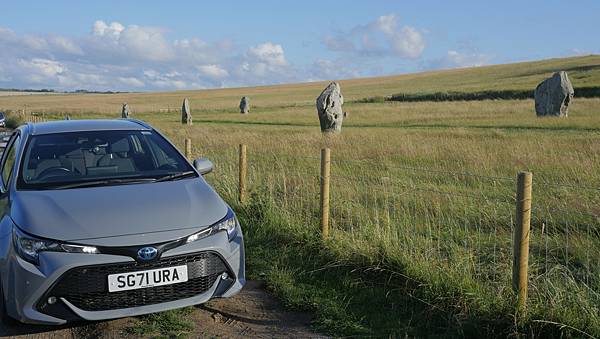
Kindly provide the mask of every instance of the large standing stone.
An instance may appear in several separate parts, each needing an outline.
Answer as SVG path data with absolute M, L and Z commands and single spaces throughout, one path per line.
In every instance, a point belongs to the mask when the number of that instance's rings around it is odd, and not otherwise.
M 250 101 L 249 97 L 245 96 L 241 98 L 241 99 L 239 107 L 240 109 L 240 113 L 244 114 L 248 114 L 250 111 Z
M 129 113 L 130 113 L 129 107 L 127 103 L 124 103 L 122 107 L 122 118 L 127 119 L 129 117 Z
M 546 79 L 537 86 L 535 92 L 535 108 L 537 116 L 553 116 L 568 117 L 568 108 L 572 100 L 574 94 L 574 90 L 566 72 L 561 71 L 556 73 L 550 78 Z
M 332 82 L 326 87 L 316 100 L 316 104 L 322 132 L 341 132 L 343 118 L 346 116 L 342 109 L 343 101 L 343 97 L 341 93 L 341 89 L 338 83 Z
M 191 125 L 192 123 L 192 118 L 190 109 L 189 102 L 188 98 L 185 98 L 182 105 L 182 121 L 181 119 L 182 124 L 187 124 Z

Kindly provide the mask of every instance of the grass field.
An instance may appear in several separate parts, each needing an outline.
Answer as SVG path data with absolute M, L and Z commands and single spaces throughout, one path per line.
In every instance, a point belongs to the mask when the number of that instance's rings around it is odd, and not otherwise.
M 315 312 L 315 326 L 333 335 L 412 336 L 504 336 L 518 334 L 533 336 L 600 336 L 600 98 L 575 98 L 566 119 L 536 118 L 533 100 L 494 100 L 438 102 L 384 102 L 360 103 L 361 99 L 403 93 L 422 94 L 449 91 L 518 90 L 533 89 L 537 83 L 557 70 L 567 70 L 575 88 L 600 86 L 600 56 L 591 56 L 538 62 L 344 81 L 340 82 L 349 113 L 340 136 L 323 136 L 319 130 L 314 101 L 326 83 L 299 84 L 253 88 L 137 94 L 0 97 L 0 109 L 46 112 L 46 117 L 60 119 L 67 113 L 75 119 L 118 117 L 121 103 L 129 102 L 135 117 L 152 123 L 182 148 L 184 138 L 192 138 L 194 156 L 207 156 L 216 163 L 216 171 L 207 178 L 237 209 L 244 224 L 247 237 L 249 275 L 267 280 L 271 289 L 290 306 Z M 511 288 L 512 242 L 516 172 L 523 170 L 534 172 L 534 182 L 530 261 L 530 298 L 527 316 L 519 321 L 514 316 L 514 295 Z M 324 243 L 319 240 L 318 208 L 319 150 L 325 146 L 332 148 L 332 238 Z M 247 143 L 249 151 L 250 200 L 244 205 L 236 204 L 237 144 Z M 195 125 L 181 126 L 178 113 L 160 111 L 169 108 L 177 110 L 184 96 L 190 98 Z M 251 114 L 241 116 L 236 110 L 241 95 L 251 96 Z

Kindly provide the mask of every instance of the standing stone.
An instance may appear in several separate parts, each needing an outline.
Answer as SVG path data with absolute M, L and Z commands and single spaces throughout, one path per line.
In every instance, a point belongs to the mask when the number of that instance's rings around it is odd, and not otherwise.
M 550 78 L 546 79 L 537 86 L 535 92 L 535 108 L 537 116 L 551 116 L 568 117 L 568 108 L 574 95 L 574 90 L 566 72 L 561 71 L 556 73 Z
M 343 119 L 346 115 L 343 111 L 342 107 L 343 103 L 343 98 L 339 84 L 335 82 L 331 82 L 323 91 L 316 100 L 316 104 L 322 132 L 341 132 Z
M 130 112 L 129 107 L 127 103 L 124 103 L 122 107 L 122 118 L 127 119 L 128 119 L 129 115 Z
M 241 98 L 240 104 L 239 106 L 241 115 L 242 114 L 248 114 L 250 111 L 250 98 L 245 96 Z
M 181 119 L 182 124 L 185 124 L 192 125 L 192 118 L 190 109 L 189 102 L 188 98 L 185 98 L 182 105 L 182 121 Z

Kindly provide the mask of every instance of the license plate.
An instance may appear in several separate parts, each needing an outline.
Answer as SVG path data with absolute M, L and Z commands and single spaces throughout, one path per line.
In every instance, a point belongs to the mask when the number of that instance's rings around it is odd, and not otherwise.
M 188 281 L 187 265 L 182 265 L 173 267 L 163 268 L 141 271 L 126 273 L 113 274 L 108 276 L 108 282 L 109 292 L 114 292 L 154 287 L 179 283 Z

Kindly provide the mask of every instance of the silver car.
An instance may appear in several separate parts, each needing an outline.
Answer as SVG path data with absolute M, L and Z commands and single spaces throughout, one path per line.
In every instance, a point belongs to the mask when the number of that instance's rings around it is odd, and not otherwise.
M 70 321 L 87 320 L 92 321 L 151 313 L 203 303 L 214 297 L 229 297 L 239 292 L 245 283 L 244 248 L 242 231 L 233 211 L 201 176 L 212 170 L 212 163 L 204 158 L 197 159 L 192 166 L 168 140 L 147 124 L 133 120 L 71 120 L 24 125 L 15 130 L 9 141 L 1 161 L 0 204 L 0 314 L 4 320 L 12 318 L 24 323 L 47 324 L 63 324 Z

